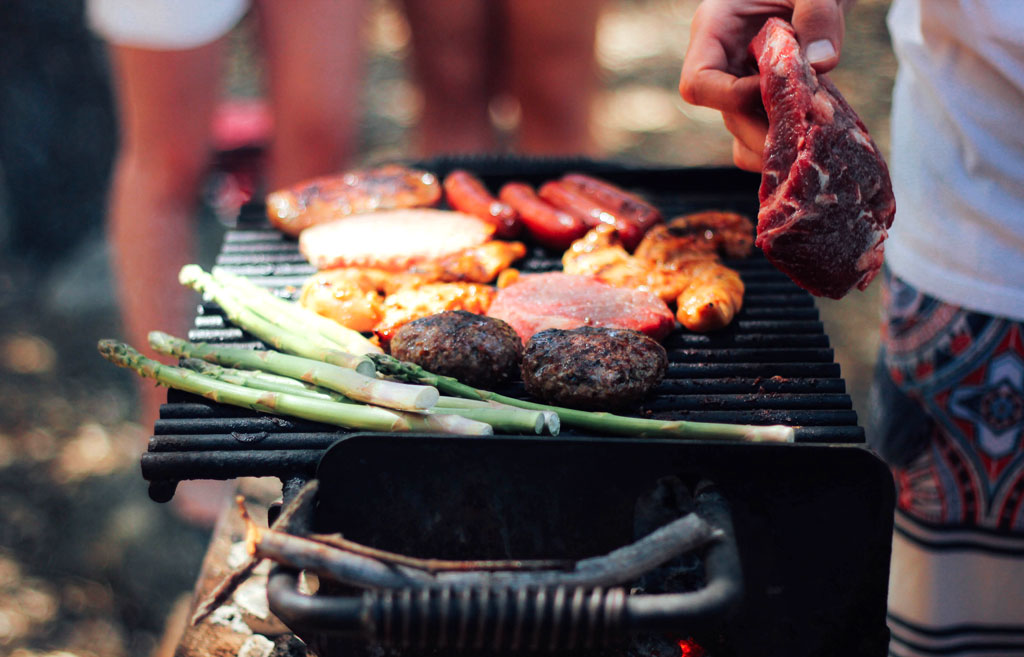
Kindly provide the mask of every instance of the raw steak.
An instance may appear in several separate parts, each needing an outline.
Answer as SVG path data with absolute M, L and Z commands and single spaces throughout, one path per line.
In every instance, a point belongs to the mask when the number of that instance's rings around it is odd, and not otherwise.
M 762 99 L 768 115 L 769 129 L 764 154 L 756 244 L 778 268 L 815 295 L 839 299 L 855 286 L 864 290 L 878 272 L 883 262 L 883 241 L 893 220 L 895 205 L 888 168 L 861 120 L 827 77 L 816 75 L 800 49 L 792 26 L 779 18 L 770 18 L 749 47 L 758 62 Z
M 613 287 L 591 276 L 573 275 L 555 272 L 551 273 L 524 275 L 513 284 L 499 291 L 487 314 L 505 321 L 514 328 L 525 344 L 535 333 L 548 329 L 570 329 L 585 326 L 633 329 L 644 333 L 657 340 L 664 338 L 675 325 L 674 315 L 663 300 L 651 292 Z
M 482 245 L 490 239 L 494 231 L 494 226 L 475 217 L 459 212 L 431 209 L 405 209 L 369 213 L 336 220 L 307 228 L 299 235 L 299 249 L 308 261 L 319 269 L 354 266 L 371 267 L 395 271 L 404 271 L 410 267 L 436 261 L 468 248 Z

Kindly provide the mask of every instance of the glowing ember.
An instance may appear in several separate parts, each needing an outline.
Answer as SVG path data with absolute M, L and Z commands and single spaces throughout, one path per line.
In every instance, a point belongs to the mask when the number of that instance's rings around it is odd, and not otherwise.
M 691 638 L 687 638 L 678 640 L 678 644 L 681 650 L 681 657 L 702 657 L 705 653 L 703 648 Z

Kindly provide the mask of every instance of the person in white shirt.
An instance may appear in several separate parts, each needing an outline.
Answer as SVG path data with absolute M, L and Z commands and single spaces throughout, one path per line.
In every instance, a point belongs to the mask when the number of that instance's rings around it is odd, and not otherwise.
M 893 98 L 890 168 L 898 211 L 885 250 L 882 339 L 868 422 L 869 441 L 892 467 L 898 491 L 889 597 L 890 655 L 1024 655 L 1024 3 L 1001 0 L 894 0 L 887 19 L 899 67 Z M 767 128 L 756 73 L 745 53 L 748 42 L 770 15 L 791 20 L 807 58 L 820 74 L 838 65 L 847 4 L 844 0 L 703 0 L 694 18 L 679 90 L 686 101 L 719 109 L 734 139 L 734 161 L 742 168 L 759 171 Z

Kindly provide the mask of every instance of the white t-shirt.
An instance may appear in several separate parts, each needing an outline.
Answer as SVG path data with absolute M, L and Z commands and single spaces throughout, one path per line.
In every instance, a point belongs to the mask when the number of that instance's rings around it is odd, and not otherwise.
M 890 166 L 898 210 L 886 246 L 886 261 L 893 272 L 915 287 L 939 299 L 975 311 L 1024 321 L 1024 0 L 894 0 L 887 21 L 899 64 L 893 100 Z

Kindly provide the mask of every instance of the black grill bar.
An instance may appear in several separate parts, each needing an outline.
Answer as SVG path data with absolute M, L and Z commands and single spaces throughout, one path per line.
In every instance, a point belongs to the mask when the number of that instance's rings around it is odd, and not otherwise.
M 795 285 L 758 252 L 750 258 L 725 262 L 739 271 L 746 286 L 744 306 L 730 326 L 716 333 L 697 334 L 678 329 L 664 341 L 670 361 L 664 381 L 632 415 L 661 419 L 758 424 L 784 423 L 796 426 L 797 442 L 858 443 L 865 440 L 812 296 Z M 308 467 L 316 453 L 346 434 L 340 429 L 306 421 L 273 417 L 217 404 L 172 390 L 155 427 L 144 469 L 150 480 L 212 476 L 218 478 Z M 266 225 L 263 205 L 254 204 L 243 207 L 237 228 L 228 231 L 215 264 L 245 277 L 285 298 L 295 298 L 300 287 L 314 270 L 298 252 L 297 241 Z M 736 189 L 687 197 L 694 191 L 673 185 L 666 189 L 636 189 L 656 201 L 668 218 L 688 211 L 712 208 L 756 212 L 756 190 Z M 259 349 L 261 343 L 226 320 L 217 304 L 201 300 L 189 339 Z M 534 247 L 516 267 L 527 273 L 560 269 L 560 257 Z M 686 179 L 686 170 L 672 177 L 656 172 L 646 178 L 632 170 L 619 182 L 649 180 L 653 186 Z M 516 383 L 498 392 L 526 398 L 522 383 Z

